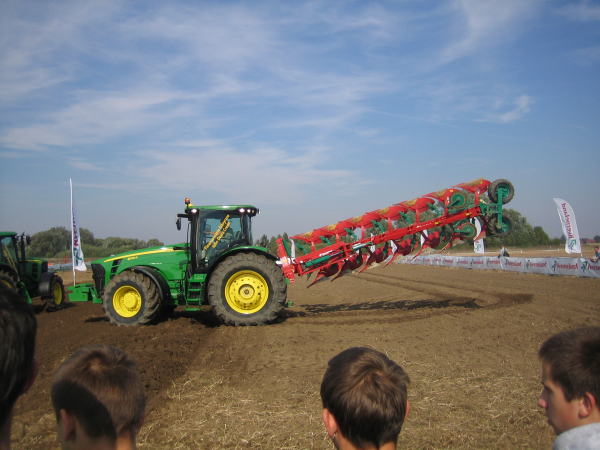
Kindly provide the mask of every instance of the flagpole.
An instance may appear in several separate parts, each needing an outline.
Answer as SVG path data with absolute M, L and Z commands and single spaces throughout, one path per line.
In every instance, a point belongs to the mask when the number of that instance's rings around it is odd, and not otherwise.
M 73 285 L 77 284 L 76 283 L 75 269 L 74 256 L 74 250 L 73 243 L 74 245 L 73 234 L 73 225 L 74 221 L 73 210 L 73 202 L 72 185 L 72 181 L 70 178 L 70 187 L 71 209 L 71 226 L 70 224 L 71 232 L 71 245 L 72 261 L 73 281 Z

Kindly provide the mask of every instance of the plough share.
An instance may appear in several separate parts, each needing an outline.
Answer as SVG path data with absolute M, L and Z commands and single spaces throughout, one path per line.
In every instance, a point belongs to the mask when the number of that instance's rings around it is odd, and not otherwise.
M 465 239 L 480 239 L 487 231 L 495 237 L 506 237 L 513 229 L 512 219 L 502 213 L 502 206 L 512 200 L 514 193 L 513 185 L 509 181 L 502 179 L 490 182 L 482 178 L 373 211 L 292 237 L 289 243 L 281 238 L 277 240 L 278 254 L 284 274 L 291 284 L 297 276 L 316 274 L 312 284 L 330 279 L 334 280 L 344 275 L 363 271 L 380 264 L 387 265 L 398 259 L 413 254 L 415 258 L 424 251 L 444 251 L 457 241 Z M 487 192 L 488 201 L 481 197 Z M 296 255 L 297 248 L 304 255 Z

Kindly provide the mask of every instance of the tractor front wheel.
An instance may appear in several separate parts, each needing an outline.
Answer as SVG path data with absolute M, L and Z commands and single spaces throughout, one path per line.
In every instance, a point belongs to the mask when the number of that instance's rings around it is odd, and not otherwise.
M 115 276 L 108 284 L 103 297 L 103 308 L 106 316 L 110 322 L 119 326 L 128 326 L 148 323 L 155 319 L 158 313 L 160 304 L 160 293 L 158 288 L 150 278 L 143 274 L 130 271 L 125 271 Z
M 251 253 L 240 253 L 227 258 L 219 264 L 211 276 L 208 286 L 208 297 L 211 308 L 215 314 L 224 324 L 237 326 L 265 325 L 275 320 L 283 308 L 287 297 L 287 285 L 282 271 L 275 263 L 262 255 Z
M 65 305 L 66 295 L 64 285 L 62 278 L 57 275 L 54 275 L 51 280 L 50 295 L 49 297 L 45 297 L 46 303 L 46 310 L 49 312 L 57 311 L 63 309 Z

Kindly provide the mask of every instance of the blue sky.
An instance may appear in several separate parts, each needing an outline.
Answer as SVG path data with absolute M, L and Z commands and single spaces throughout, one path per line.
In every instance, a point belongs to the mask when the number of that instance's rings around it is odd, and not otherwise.
M 286 232 L 293 235 L 479 177 L 510 179 L 517 190 L 511 206 L 553 236 L 561 235 L 560 223 L 552 197 L 561 197 L 573 206 L 582 238 L 600 234 L 600 2 L 521 0 L 485 1 L 151 1 L 2 1 L 0 10 L 0 229 L 32 233 L 58 226 L 70 227 L 69 177 L 73 180 L 79 223 L 99 237 L 115 236 L 180 242 L 186 237 L 174 227 L 176 214 L 183 211 L 185 196 L 195 204 L 254 204 L 262 210 L 254 222 L 255 237 Z

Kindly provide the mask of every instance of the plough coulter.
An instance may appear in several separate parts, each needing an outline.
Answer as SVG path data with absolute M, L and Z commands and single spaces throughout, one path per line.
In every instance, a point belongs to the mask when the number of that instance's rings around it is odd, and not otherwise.
M 311 286 L 316 283 L 352 273 L 358 273 L 380 264 L 390 264 L 395 260 L 412 254 L 416 257 L 424 251 L 442 251 L 452 246 L 454 242 L 466 239 L 480 239 L 487 231 L 495 237 L 504 237 L 513 230 L 512 220 L 502 214 L 502 206 L 511 201 L 514 195 L 514 188 L 509 181 L 502 179 L 491 182 L 481 178 L 393 205 L 291 237 L 289 243 L 281 238 L 277 240 L 279 258 L 283 272 L 290 283 L 295 281 L 295 276 L 316 275 Z M 481 197 L 486 192 L 489 202 Z

